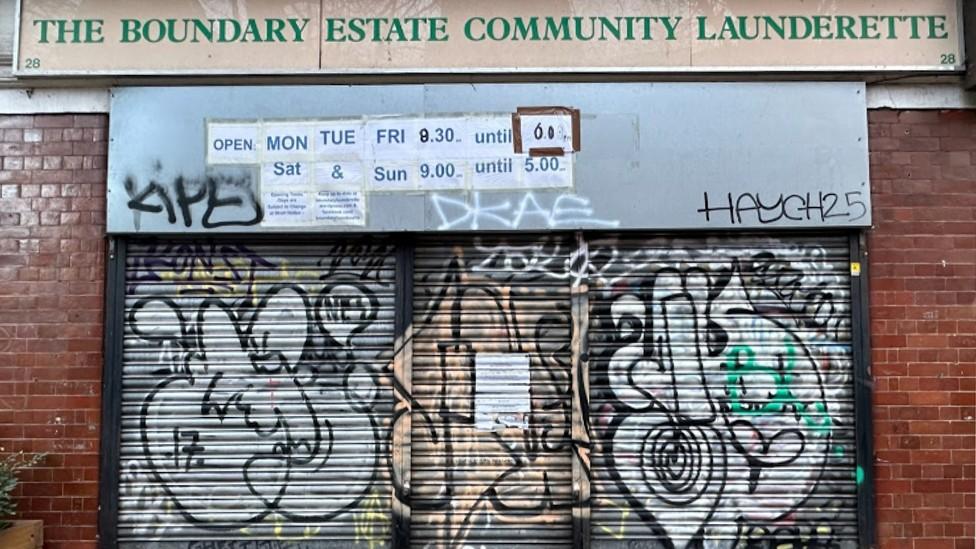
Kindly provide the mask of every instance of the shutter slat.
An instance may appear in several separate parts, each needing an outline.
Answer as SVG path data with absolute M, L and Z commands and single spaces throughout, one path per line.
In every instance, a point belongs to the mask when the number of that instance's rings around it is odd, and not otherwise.
M 816 236 L 671 238 L 629 235 L 589 241 L 590 424 L 594 434 L 591 477 L 592 501 L 591 535 L 593 548 L 685 546 L 696 539 L 722 546 L 802 544 L 837 547 L 857 545 L 853 384 L 848 244 L 846 239 Z
M 308 544 L 336 547 L 365 542 L 371 547 L 385 547 L 390 541 L 392 487 L 390 483 L 388 434 L 393 416 L 392 374 L 395 260 L 392 246 L 366 242 L 354 245 L 348 243 L 311 245 L 166 242 L 130 245 L 127 256 L 123 372 L 119 538 L 121 547 L 166 547 L 167 543 L 207 540 L 259 544 L 264 540 L 301 540 Z
M 571 249 L 563 239 L 502 239 L 476 238 L 422 243 L 416 250 L 414 278 L 413 371 L 411 538 L 412 547 L 568 547 L 572 545 L 572 500 L 570 357 L 570 294 L 567 279 L 545 274 L 550 269 L 565 276 Z M 530 412 L 527 429 L 510 427 L 494 432 L 476 428 L 477 397 L 476 364 L 488 353 L 529 357 Z M 522 263 L 529 256 L 533 264 Z

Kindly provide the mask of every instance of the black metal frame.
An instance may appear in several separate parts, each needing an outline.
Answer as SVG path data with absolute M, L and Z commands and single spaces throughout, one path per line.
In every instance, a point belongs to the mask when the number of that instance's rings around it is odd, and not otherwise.
M 396 354 L 404 353 L 403 347 L 412 345 L 412 336 L 407 333 L 413 321 L 413 296 L 414 256 L 415 246 L 410 238 L 401 238 L 396 245 L 395 285 L 394 298 L 395 303 L 394 324 L 394 341 L 399 341 L 401 348 L 395 349 Z M 410 477 L 410 457 L 408 444 L 407 454 L 402 456 L 402 463 L 398 464 L 401 468 L 401 479 L 408 479 L 406 485 L 396 490 L 402 490 L 401 497 L 407 508 L 406 513 L 394 513 L 392 549 L 406 549 L 410 547 L 411 526 L 409 481 Z M 405 397 L 410 398 L 410 392 Z
M 876 545 L 875 495 L 873 467 L 874 456 L 872 412 L 873 383 L 871 373 L 870 321 L 869 314 L 868 269 L 865 232 L 852 232 L 849 237 L 850 247 L 850 261 L 859 263 L 859 275 L 850 277 L 852 324 L 852 338 L 854 367 L 855 433 L 857 489 L 857 511 L 859 546 L 865 549 L 872 548 Z
M 976 90 L 976 2 L 969 0 L 964 0 L 961 3 L 963 14 L 964 50 L 960 55 L 965 55 L 965 63 L 966 71 L 964 79 L 964 86 L 970 90 Z
M 124 238 L 109 236 L 106 269 L 104 325 L 104 353 L 101 407 L 100 473 L 99 490 L 98 546 L 102 548 L 114 548 L 117 544 L 117 528 L 120 464 L 122 372 L 125 282 L 126 242 Z

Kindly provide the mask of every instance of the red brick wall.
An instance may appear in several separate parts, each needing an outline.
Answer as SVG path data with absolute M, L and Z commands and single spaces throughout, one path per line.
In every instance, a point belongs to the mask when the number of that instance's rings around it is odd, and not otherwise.
M 870 149 L 875 226 L 869 236 L 871 340 L 873 346 L 875 461 L 878 533 L 881 547 L 973 549 L 976 535 L 976 383 L 976 111 L 879 111 L 869 112 Z
M 22 450 L 49 454 L 41 466 L 23 473 L 18 491 L 20 518 L 44 520 L 46 548 L 93 548 L 97 529 L 97 493 L 103 322 L 105 183 L 107 117 L 99 115 L 0 116 L 0 445 L 5 452 Z

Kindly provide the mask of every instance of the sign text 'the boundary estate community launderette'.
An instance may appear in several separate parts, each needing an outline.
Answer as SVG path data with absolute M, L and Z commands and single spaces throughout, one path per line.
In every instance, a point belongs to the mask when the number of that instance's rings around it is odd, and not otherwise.
M 321 0 L 317 3 L 256 0 L 228 2 L 225 10 L 213 2 L 180 3 L 142 1 L 80 0 L 69 5 L 61 0 L 22 0 L 16 75 L 23 76 L 86 74 L 142 75 L 167 74 L 345 74 L 435 72 L 735 72 L 739 71 L 860 72 L 888 71 L 953 72 L 963 70 L 959 7 L 954 0 L 849 0 L 841 3 L 792 0 L 681 0 L 634 2 L 603 0 L 560 0 L 543 4 L 518 0 L 432 0 L 420 2 Z

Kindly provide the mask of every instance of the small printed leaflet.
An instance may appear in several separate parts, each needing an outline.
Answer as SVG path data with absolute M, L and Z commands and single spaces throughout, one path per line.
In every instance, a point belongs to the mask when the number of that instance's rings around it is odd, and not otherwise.
M 306 192 L 298 191 L 271 191 L 262 193 L 262 198 L 265 216 L 262 223 L 271 226 L 300 226 L 310 224 L 310 203 Z
M 494 431 L 510 427 L 524 430 L 528 428 L 528 415 L 531 410 L 530 401 L 530 356 L 522 353 L 494 354 L 478 353 L 475 358 L 475 428 L 479 431 Z
M 365 225 L 365 201 L 363 192 L 356 190 L 319 190 L 315 196 L 315 220 L 317 224 L 328 225 Z

